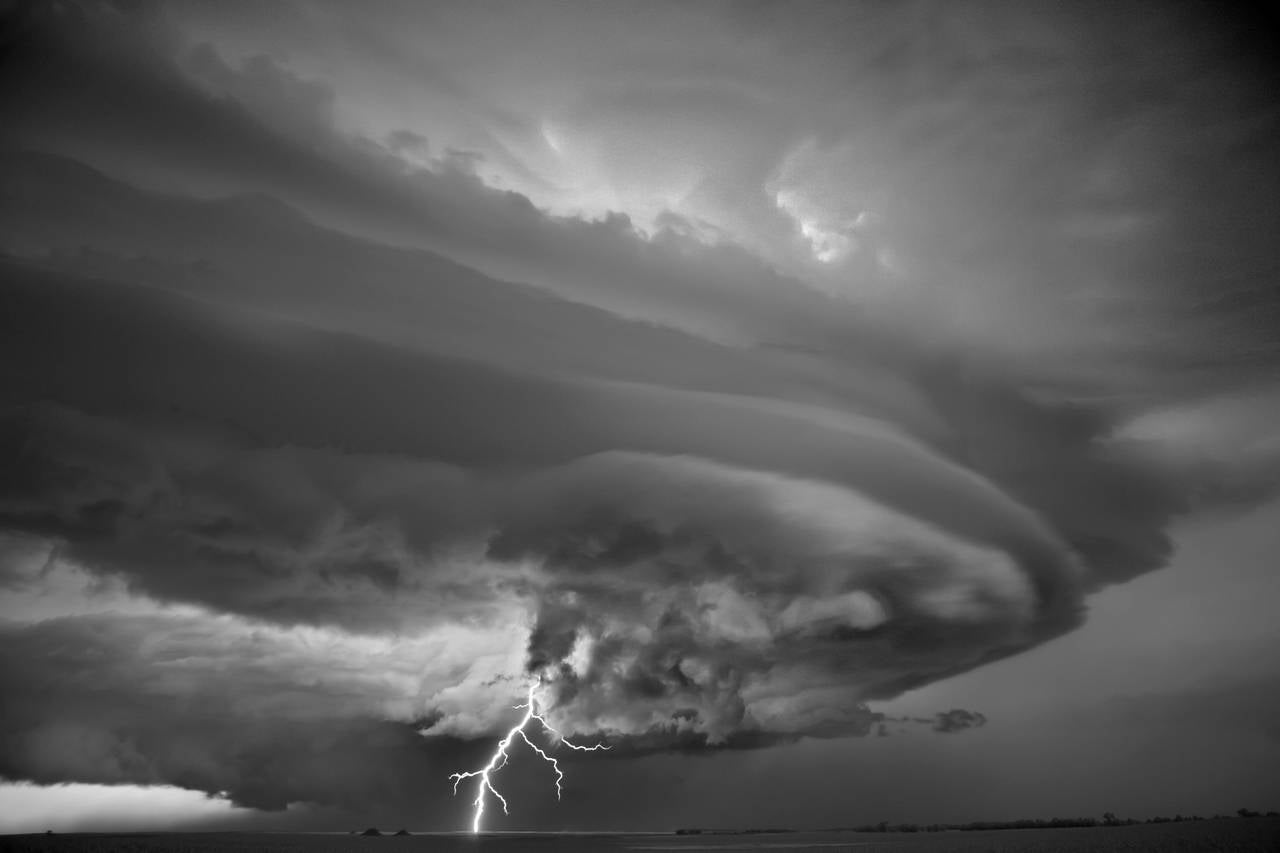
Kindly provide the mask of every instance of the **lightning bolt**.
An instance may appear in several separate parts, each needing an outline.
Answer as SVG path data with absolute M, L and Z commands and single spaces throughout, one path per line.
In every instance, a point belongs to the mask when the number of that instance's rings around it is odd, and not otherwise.
M 558 760 L 529 738 L 525 728 L 533 721 L 537 721 L 545 731 L 554 738 L 554 744 L 566 746 L 577 751 L 590 752 L 610 749 L 602 744 L 584 745 L 572 743 L 550 724 L 543 715 L 537 712 L 534 694 L 538 685 L 536 681 L 529 685 L 526 701 L 512 707 L 525 710 L 518 723 L 512 727 L 498 743 L 487 764 L 478 770 L 452 773 L 449 778 L 453 783 L 453 792 L 456 797 L 460 781 L 473 778 L 478 779 L 476 796 L 473 802 L 474 809 L 472 825 L 472 833 L 479 833 L 485 808 L 486 796 L 491 793 L 501 804 L 505 815 L 509 814 L 507 801 L 492 783 L 492 775 L 506 766 L 509 759 L 508 751 L 517 735 L 541 758 L 549 764 L 556 773 L 556 785 L 557 799 L 561 799 L 564 774 L 559 765 Z

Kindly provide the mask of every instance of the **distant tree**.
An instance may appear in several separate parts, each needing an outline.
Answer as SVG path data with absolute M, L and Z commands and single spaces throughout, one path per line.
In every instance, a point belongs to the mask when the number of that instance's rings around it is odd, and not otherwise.
M 1113 812 L 1108 811 L 1103 814 L 1103 821 L 1105 825 L 1112 826 L 1119 824 L 1120 822 L 1116 814 Z
M 383 835 L 376 827 L 371 827 L 364 830 L 361 835 L 365 837 L 377 837 Z
M 1245 808 L 1241 808 L 1237 810 L 1237 815 L 1242 818 L 1252 818 L 1259 817 L 1261 813 Z

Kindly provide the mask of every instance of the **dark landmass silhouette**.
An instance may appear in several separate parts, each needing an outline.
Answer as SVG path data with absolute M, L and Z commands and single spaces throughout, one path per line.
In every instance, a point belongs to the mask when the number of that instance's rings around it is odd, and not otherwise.
M 1280 818 L 1280 811 L 1262 812 L 1240 807 L 1234 817 L 1220 814 L 1208 818 L 1198 815 L 1155 816 L 1144 820 L 1132 818 L 1120 818 L 1110 811 L 1099 817 L 1062 817 L 997 821 L 975 821 L 964 823 L 891 823 L 884 821 L 873 824 L 830 827 L 823 832 L 902 833 L 957 831 L 987 831 L 994 830 L 1111 827 L 1190 822 L 1194 821 L 1266 818 Z M 677 828 L 675 835 L 727 835 L 792 833 L 813 831 L 807 830 L 768 828 L 730 829 L 726 828 Z
M 548 832 L 492 830 L 475 835 L 466 831 L 408 832 L 383 833 L 375 827 L 347 832 L 188 831 L 184 832 L 39 833 L 0 836 L 2 853 L 366 853 L 373 848 L 458 853 L 553 850 L 571 853 L 609 853 L 613 851 L 659 851 L 768 849 L 774 853 L 812 853 L 820 848 L 866 847 L 884 853 L 941 853 L 960 849 L 993 853 L 1054 850 L 1063 853 L 1119 853 L 1136 850 L 1214 850 L 1235 853 L 1272 853 L 1280 847 L 1280 814 L 1240 809 L 1235 817 L 1154 817 L 1147 820 L 1121 819 L 1110 813 L 1094 818 L 978 822 L 952 825 L 878 824 L 834 830 L 803 831 L 782 829 L 688 829 L 660 832 Z

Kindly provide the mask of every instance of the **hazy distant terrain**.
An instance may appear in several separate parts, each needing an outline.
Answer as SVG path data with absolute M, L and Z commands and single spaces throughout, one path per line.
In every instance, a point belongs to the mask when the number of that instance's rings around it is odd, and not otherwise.
M 1280 818 L 1217 820 L 1113 827 L 921 833 L 871 833 L 855 832 L 671 835 L 487 835 L 478 837 L 440 834 L 369 838 L 356 835 L 239 833 L 29 835 L 0 837 L 0 850 L 16 853 L 127 851 L 131 853 L 211 853 L 224 850 L 242 853 L 332 853 L 390 850 L 441 853 L 479 849 L 504 853 L 523 851 L 757 851 L 857 851 L 861 853 L 888 851 L 945 851 L 995 853 L 1030 850 L 1039 853 L 1105 853 L 1113 851 L 1221 851 L 1225 853 L 1273 852 L 1280 843 Z

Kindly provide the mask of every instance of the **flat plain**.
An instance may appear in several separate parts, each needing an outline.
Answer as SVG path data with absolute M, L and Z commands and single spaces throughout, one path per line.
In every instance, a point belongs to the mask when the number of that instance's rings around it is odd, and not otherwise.
M 0 836 L 0 850 L 4 853 L 281 853 L 463 853 L 468 850 L 489 853 L 516 853 L 563 850 L 572 853 L 649 853 L 693 851 L 724 853 L 841 853 L 1017 853 L 1108 853 L 1128 851 L 1271 853 L 1280 849 L 1280 818 L 1257 818 L 1196 821 L 1111 827 L 927 832 L 913 833 L 813 832 L 745 834 L 708 833 L 697 835 L 649 834 L 616 835 L 499 833 L 479 835 L 424 833 L 403 837 L 316 833 L 215 833 L 53 834 Z

